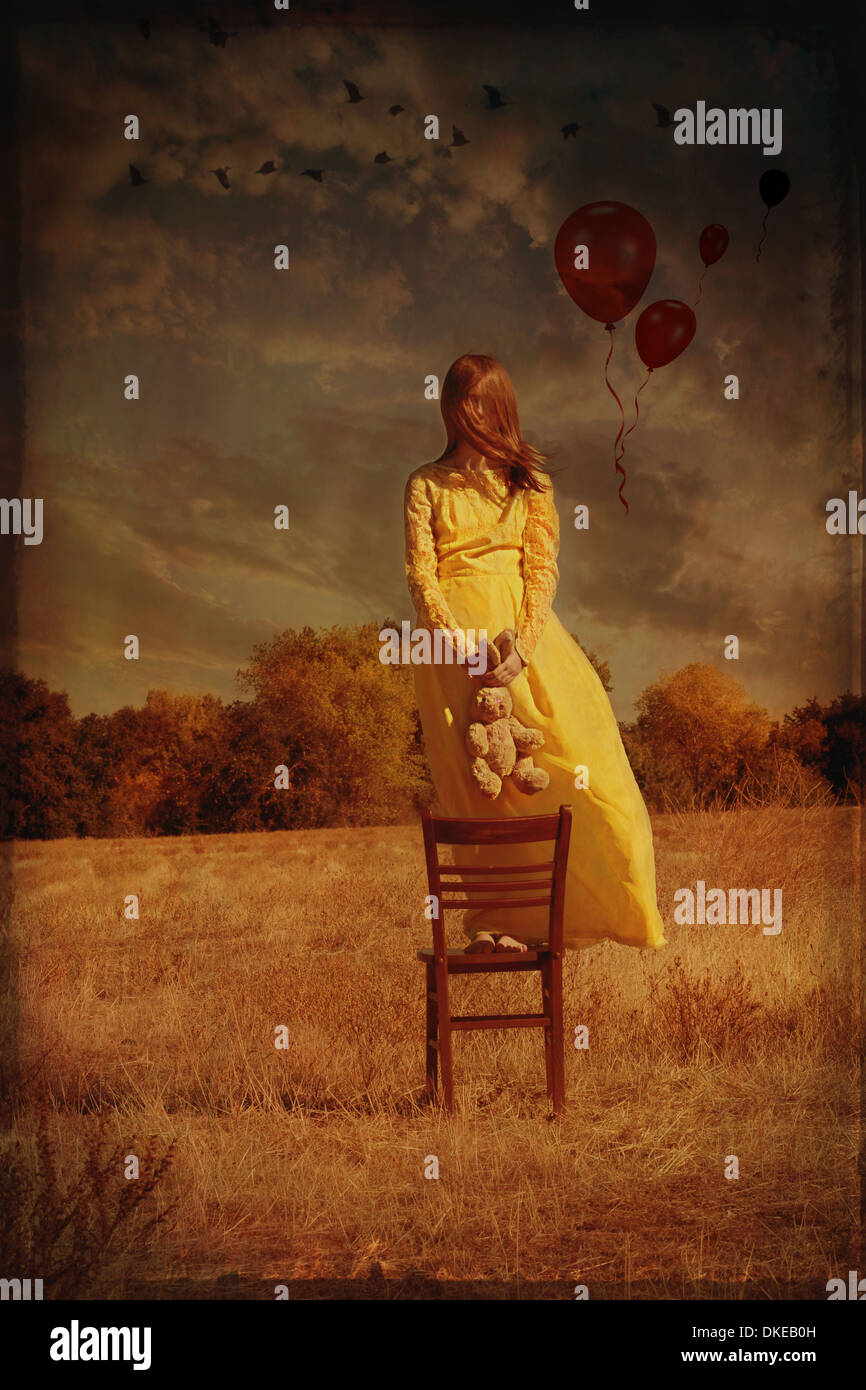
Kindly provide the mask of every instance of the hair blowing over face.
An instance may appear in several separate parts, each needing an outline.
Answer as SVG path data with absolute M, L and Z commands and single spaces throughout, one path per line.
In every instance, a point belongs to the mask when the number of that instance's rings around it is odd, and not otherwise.
M 491 465 L 505 467 L 510 492 L 525 488 L 542 493 L 549 485 L 542 480 L 547 477 L 544 455 L 522 439 L 515 393 L 507 371 L 497 359 L 486 355 L 466 354 L 455 360 L 447 372 L 442 390 L 440 407 L 447 434 L 447 445 L 438 462 L 447 459 L 461 438 L 481 453 Z M 476 401 L 481 403 L 483 413 L 479 412 Z

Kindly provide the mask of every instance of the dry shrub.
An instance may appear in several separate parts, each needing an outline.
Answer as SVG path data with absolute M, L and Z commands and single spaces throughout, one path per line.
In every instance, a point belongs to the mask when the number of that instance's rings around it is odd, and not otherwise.
M 92 1121 L 83 1136 L 83 1153 L 76 1164 L 65 1145 L 61 1161 L 52 1130 L 52 1114 L 46 1105 L 32 1108 L 28 1128 L 5 1138 L 3 1160 L 0 1166 L 0 1252 L 7 1277 L 42 1279 L 49 1298 L 81 1297 L 103 1283 L 110 1272 L 115 1275 L 125 1239 L 142 1246 L 172 1210 L 151 1200 L 171 1166 L 175 1144 L 164 1147 L 156 1140 L 118 1142 L 109 1136 L 107 1115 Z M 131 1180 L 124 1177 L 125 1158 L 133 1151 L 139 1159 L 140 1178 Z
M 754 997 L 741 960 L 737 959 L 724 975 L 714 978 L 709 968 L 702 974 L 688 974 L 680 955 L 661 974 L 650 981 L 649 989 L 652 1030 L 657 1040 L 670 1050 L 679 1063 L 691 1063 L 705 1050 L 717 1057 L 731 1060 L 749 1055 L 768 1021 L 766 1011 Z

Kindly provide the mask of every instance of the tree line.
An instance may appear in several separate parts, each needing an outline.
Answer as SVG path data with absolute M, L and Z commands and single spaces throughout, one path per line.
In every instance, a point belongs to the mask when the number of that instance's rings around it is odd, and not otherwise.
M 406 822 L 434 799 L 408 667 L 380 664 L 377 624 L 289 631 L 255 648 L 247 666 L 238 673 L 242 697 L 227 703 L 213 696 L 150 690 L 143 706 L 74 718 L 67 695 L 10 668 L 0 669 L 0 838 L 48 838 L 72 836 L 170 835 Z M 866 776 L 866 722 L 863 697 L 847 692 L 824 705 L 814 698 L 774 723 L 731 675 L 697 662 L 658 680 L 640 695 L 634 722 L 619 726 L 630 760 L 650 809 L 700 808 L 741 798 L 795 804 L 817 796 L 862 803 Z M 607 663 L 586 652 L 607 690 L 612 687 Z

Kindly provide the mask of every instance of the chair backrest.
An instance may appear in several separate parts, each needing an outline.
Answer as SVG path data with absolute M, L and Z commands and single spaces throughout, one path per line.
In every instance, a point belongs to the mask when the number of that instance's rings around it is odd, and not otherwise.
M 424 811 L 422 818 L 429 890 L 434 903 L 433 922 L 434 948 L 438 957 L 445 954 L 444 911 L 479 907 L 506 908 L 549 906 L 548 942 L 551 950 L 561 953 L 567 864 L 572 820 L 572 806 L 561 805 L 558 812 L 539 816 L 487 819 L 441 818 Z M 439 845 L 499 846 L 534 843 L 553 843 L 548 857 L 540 850 L 538 862 L 511 864 L 442 864 L 439 859 Z

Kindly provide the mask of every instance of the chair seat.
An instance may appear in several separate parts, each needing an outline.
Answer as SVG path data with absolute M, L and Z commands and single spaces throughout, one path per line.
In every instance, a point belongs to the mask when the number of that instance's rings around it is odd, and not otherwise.
M 494 963 L 491 968 L 495 968 L 501 963 L 520 961 L 524 962 L 537 961 L 550 954 L 549 949 L 546 945 L 542 945 L 537 949 L 524 952 L 513 951 L 493 952 L 467 952 L 462 948 L 447 948 L 448 963 L 455 959 L 468 963 Z M 426 947 L 418 950 L 417 959 L 431 964 L 434 959 L 434 948 Z

